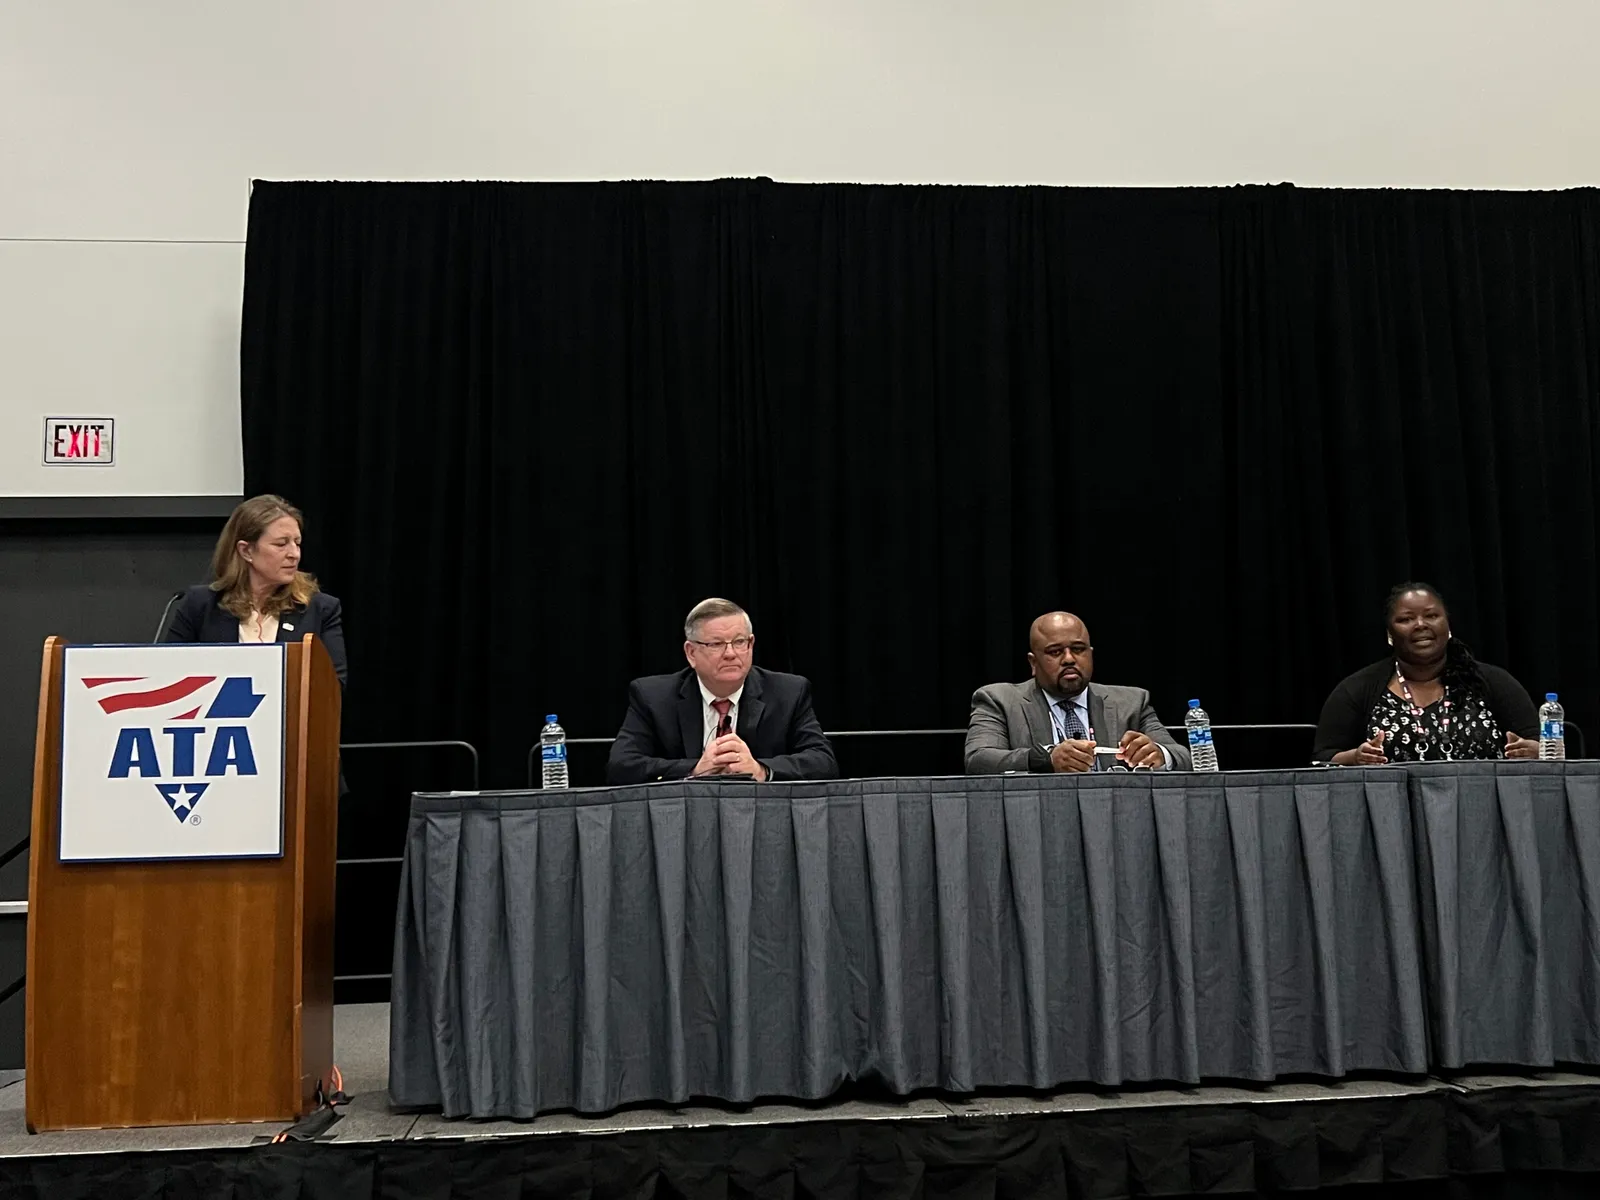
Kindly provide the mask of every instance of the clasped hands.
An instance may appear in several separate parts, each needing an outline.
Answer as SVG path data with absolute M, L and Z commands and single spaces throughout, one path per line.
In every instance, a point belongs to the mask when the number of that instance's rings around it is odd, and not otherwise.
M 711 739 L 690 776 L 726 774 L 749 774 L 759 781 L 766 781 L 766 769 L 754 759 L 748 747 L 737 734 L 731 733 Z
M 1161 747 L 1146 734 L 1130 730 L 1123 734 L 1116 757 L 1128 767 L 1158 769 L 1165 766 L 1166 758 Z M 1051 769 L 1055 772 L 1086 772 L 1091 770 L 1096 756 L 1096 742 L 1069 738 L 1052 748 L 1050 754 Z

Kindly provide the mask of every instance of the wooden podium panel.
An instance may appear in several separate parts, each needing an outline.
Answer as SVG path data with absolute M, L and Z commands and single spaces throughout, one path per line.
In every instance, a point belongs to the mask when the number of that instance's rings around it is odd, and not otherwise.
M 334 863 L 336 854 L 340 688 L 325 650 L 309 635 L 287 646 L 284 737 L 284 853 L 281 858 L 63 864 L 59 857 L 63 641 L 47 639 L 42 663 L 34 778 L 26 991 L 26 1117 L 29 1130 L 291 1120 L 311 1110 L 318 1082 L 327 1081 L 332 1060 Z

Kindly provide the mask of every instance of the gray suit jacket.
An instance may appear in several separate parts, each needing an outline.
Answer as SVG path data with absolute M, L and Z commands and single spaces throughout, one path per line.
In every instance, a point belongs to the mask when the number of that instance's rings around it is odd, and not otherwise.
M 1048 698 L 1032 679 L 1019 684 L 995 683 L 976 690 L 965 744 L 965 769 L 968 774 L 1049 771 L 1048 756 L 1038 748 L 1054 744 Z M 1173 770 L 1191 769 L 1189 749 L 1178 744 L 1162 725 L 1144 689 L 1091 683 L 1089 687 L 1089 710 L 1097 745 L 1116 746 L 1126 731 L 1139 730 L 1169 750 Z

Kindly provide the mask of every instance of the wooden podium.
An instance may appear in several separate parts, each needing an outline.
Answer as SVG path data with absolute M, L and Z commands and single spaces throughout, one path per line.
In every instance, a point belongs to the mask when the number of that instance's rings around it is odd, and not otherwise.
M 26 987 L 26 1120 L 29 1131 L 291 1120 L 312 1110 L 318 1086 L 329 1087 L 333 1050 L 333 929 L 341 689 L 324 647 L 310 634 L 284 647 L 281 857 L 183 859 L 119 862 L 61 861 L 64 643 L 54 636 L 44 643 L 34 773 Z M 143 656 L 182 655 L 183 646 L 138 647 Z

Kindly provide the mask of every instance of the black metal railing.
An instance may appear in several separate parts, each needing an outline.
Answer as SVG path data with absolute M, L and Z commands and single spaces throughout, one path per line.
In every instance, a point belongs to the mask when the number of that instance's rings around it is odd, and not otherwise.
M 465 751 L 470 761 L 471 790 L 479 790 L 481 785 L 480 756 L 476 747 L 469 742 L 457 739 L 423 739 L 404 741 L 341 743 L 341 756 L 353 751 L 357 757 L 366 752 L 384 752 L 388 753 L 432 749 L 459 749 Z M 343 868 L 390 865 L 397 866 L 403 862 L 403 856 L 396 854 L 392 855 L 340 857 L 336 859 L 336 870 Z M 388 972 L 335 974 L 334 984 L 378 983 L 392 978 Z
M 29 848 L 31 841 L 31 835 L 24 835 L 22 838 L 0 856 L 0 867 L 3 867 Z
M 826 732 L 829 739 L 844 739 L 874 737 L 943 737 L 966 736 L 966 728 L 941 729 L 869 730 L 843 730 Z M 1242 724 L 1219 724 L 1211 726 L 1214 732 L 1274 732 L 1278 733 L 1315 732 L 1316 725 L 1308 723 L 1246 723 Z M 1577 751 L 1570 757 L 1581 759 L 1586 757 L 1586 743 L 1583 731 L 1576 723 L 1569 721 L 1564 724 L 1568 745 Z M 539 787 L 538 766 L 541 745 L 536 741 L 529 749 L 526 760 L 526 781 L 529 789 Z M 567 738 L 568 746 L 608 746 L 615 741 L 614 737 Z M 1182 724 L 1164 726 L 1168 731 L 1180 737 L 1187 731 Z
M 1575 723 L 1566 720 L 1564 724 L 1564 733 L 1569 740 L 1575 735 L 1575 753 L 1570 756 L 1576 759 L 1582 759 L 1586 757 L 1586 744 L 1582 729 Z
M 964 737 L 967 731 L 966 727 L 956 728 L 888 730 L 850 730 L 828 731 L 824 735 L 831 739 L 846 739 L 876 737 Z M 1213 731 L 1230 732 L 1248 731 L 1261 732 L 1314 732 L 1316 725 L 1299 723 L 1264 723 L 1260 724 L 1235 724 L 1213 725 Z M 526 761 L 527 785 L 530 789 L 539 786 L 537 769 L 541 745 L 537 741 L 529 749 Z M 567 746 L 607 746 L 616 741 L 614 737 L 567 738 Z M 1184 725 L 1164 727 L 1178 736 L 1185 732 Z
M 436 748 L 447 748 L 454 747 L 466 750 L 470 756 L 472 767 L 473 790 L 479 790 L 480 778 L 480 759 L 477 749 L 470 743 L 463 740 L 451 739 L 384 742 L 341 743 L 340 748 L 341 753 L 348 751 L 389 750 Z

